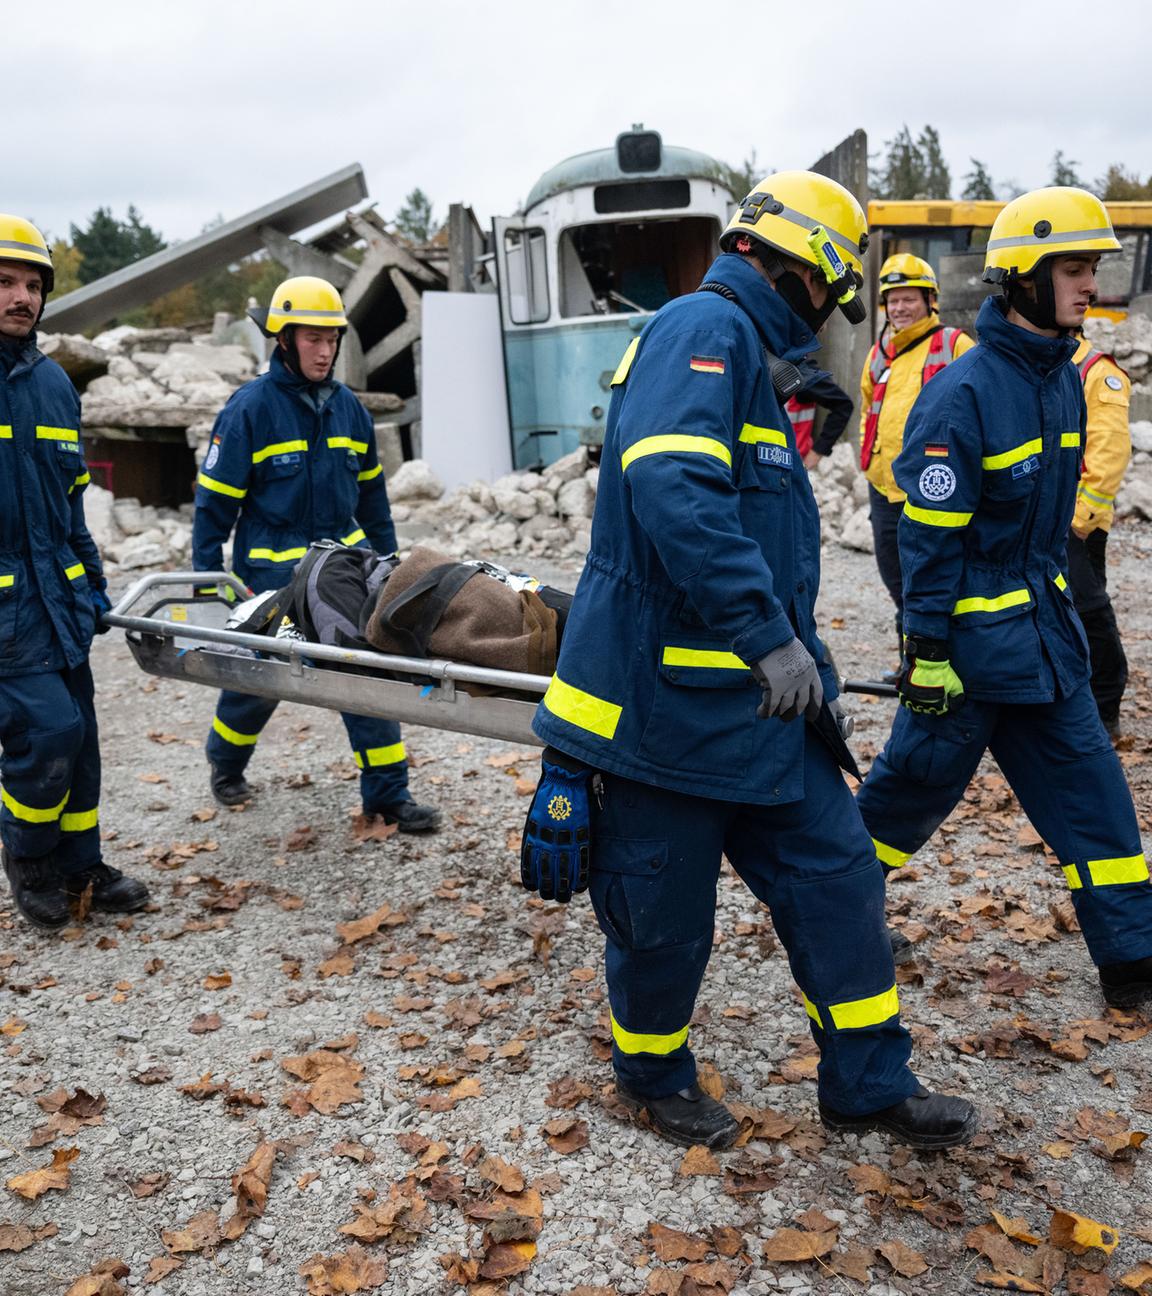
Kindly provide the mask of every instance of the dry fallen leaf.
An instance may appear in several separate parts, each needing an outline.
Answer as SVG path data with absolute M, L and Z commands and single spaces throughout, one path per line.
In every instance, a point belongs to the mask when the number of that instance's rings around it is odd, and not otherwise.
M 799 1262 L 827 1256 L 837 1244 L 837 1230 L 814 1232 L 790 1228 L 780 1228 L 769 1236 L 764 1245 L 763 1253 L 765 1260 L 779 1262 Z
M 894 1239 L 877 1245 L 876 1251 L 888 1261 L 895 1272 L 905 1277 L 916 1277 L 927 1271 L 928 1265 L 920 1254 L 900 1241 Z
M 398 831 L 398 823 L 394 822 L 390 823 L 386 821 L 383 815 L 358 813 L 353 818 L 353 835 L 356 841 L 385 841 Z
M 1127 1290 L 1136 1291 L 1152 1291 L 1152 1262 L 1145 1261 L 1141 1263 L 1134 1269 L 1122 1276 L 1119 1280 L 1120 1285 Z
M 710 1249 L 709 1243 L 705 1240 L 665 1226 L 652 1221 L 649 1225 L 649 1242 L 658 1259 L 666 1263 L 679 1260 L 697 1261 L 703 1259 Z
M 314 1255 L 299 1266 L 298 1272 L 306 1279 L 309 1296 L 344 1296 L 377 1289 L 386 1281 L 388 1270 L 386 1260 L 370 1256 L 360 1245 L 354 1245 L 345 1252 L 328 1256 Z
M 561 1117 L 545 1123 L 542 1128 L 547 1142 L 553 1150 L 563 1155 L 568 1155 L 587 1146 L 589 1142 L 589 1127 L 586 1121 L 568 1117 Z
M 118 1258 L 109 1258 L 97 1263 L 89 1274 L 76 1279 L 67 1289 L 64 1296 L 124 1296 L 125 1290 L 118 1279 L 125 1277 L 130 1273 L 129 1266 Z
M 218 1214 L 212 1210 L 206 1210 L 196 1214 L 181 1228 L 161 1230 L 161 1240 L 172 1254 L 183 1254 L 209 1250 L 219 1242 L 220 1238 Z
M 352 945 L 376 933 L 393 912 L 391 906 L 386 903 L 376 911 L 362 918 L 338 924 L 336 930 L 343 944 Z
M 1020 1276 L 1007 1274 L 996 1271 L 978 1271 L 975 1275 L 974 1281 L 981 1286 L 1015 1292 L 1028 1293 L 1047 1293 L 1047 1288 L 1041 1284 Z
M 13 1224 L 5 1223 L 0 1225 L 0 1251 L 19 1252 L 31 1247 L 38 1241 L 54 1236 L 58 1231 L 57 1225 L 51 1223 L 35 1228 L 22 1224 Z
M 168 1256 L 158 1256 L 152 1258 L 143 1280 L 146 1285 L 154 1285 L 160 1282 L 165 1278 L 182 1267 L 184 1262 L 176 1257 Z
M 369 1205 L 354 1202 L 353 1209 L 358 1213 L 355 1219 L 340 1226 L 339 1231 L 366 1243 L 375 1243 L 386 1240 L 395 1245 L 411 1244 L 428 1226 L 430 1218 L 425 1198 L 414 1190 L 393 1183 L 386 1199 Z
M 507 1193 L 518 1193 L 524 1191 L 525 1183 L 522 1171 L 517 1167 L 508 1163 L 498 1156 L 488 1156 L 477 1166 L 477 1171 L 482 1178 L 492 1183 L 498 1188 Z
M 211 974 L 205 977 L 202 983 L 204 989 L 208 991 L 218 991 L 232 986 L 232 978 L 229 972 L 225 971 L 218 974 Z
M 1119 1238 L 1117 1230 L 1109 1226 L 1071 1212 L 1055 1209 L 1050 1222 L 1049 1239 L 1054 1246 L 1076 1255 L 1082 1255 L 1090 1249 L 1097 1249 L 1109 1254 L 1116 1248 Z
M 268 1190 L 278 1149 L 276 1143 L 269 1141 L 261 1141 L 254 1150 L 245 1166 L 232 1176 L 231 1184 L 234 1197 L 235 1208 L 233 1214 L 221 1224 L 221 1237 L 232 1242 L 243 1234 L 251 1221 L 263 1215 L 266 1207 Z
M 28 1200 L 35 1200 L 50 1190 L 65 1191 L 70 1185 L 70 1165 L 80 1154 L 79 1148 L 55 1149 L 51 1162 L 40 1169 L 15 1176 L 6 1181 L 6 1187 Z
M 213 1032 L 221 1028 L 222 1020 L 219 1015 L 214 1013 L 198 1014 L 189 1025 L 188 1032 L 197 1035 Z
M 537 1248 L 534 1241 L 514 1241 L 512 1242 L 497 1242 L 488 1247 L 479 1270 L 480 1277 L 495 1280 L 503 1280 L 526 1271 L 535 1257 Z
M 696 1145 L 689 1148 L 679 1166 L 678 1174 L 685 1177 L 702 1175 L 707 1176 L 722 1174 L 721 1168 L 715 1156 L 710 1149 L 702 1145 Z

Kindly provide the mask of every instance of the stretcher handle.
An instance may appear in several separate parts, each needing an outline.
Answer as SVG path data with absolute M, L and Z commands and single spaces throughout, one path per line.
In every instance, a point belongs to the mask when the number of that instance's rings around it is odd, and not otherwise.
M 848 693 L 868 694 L 877 696 L 894 698 L 898 697 L 898 690 L 896 685 L 887 682 L 842 678 L 840 682 L 840 691 Z

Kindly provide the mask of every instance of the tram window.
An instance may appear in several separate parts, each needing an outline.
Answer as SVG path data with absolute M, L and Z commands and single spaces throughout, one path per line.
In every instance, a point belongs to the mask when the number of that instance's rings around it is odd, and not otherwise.
M 565 317 L 655 311 L 672 298 L 696 290 L 716 252 L 720 225 L 711 217 L 690 216 L 677 219 L 605 222 L 573 227 L 562 232 L 559 243 L 560 314 Z
M 669 209 L 689 206 L 691 199 L 690 182 L 686 179 L 665 179 L 657 180 L 635 181 L 597 186 L 594 191 L 594 202 L 595 212 L 604 214 L 630 212 L 654 209 Z
M 505 265 L 508 279 L 507 296 L 509 315 L 513 324 L 524 324 L 544 322 L 549 318 L 550 308 L 547 277 L 545 235 L 543 229 L 533 228 L 528 230 L 506 229 L 504 240 Z

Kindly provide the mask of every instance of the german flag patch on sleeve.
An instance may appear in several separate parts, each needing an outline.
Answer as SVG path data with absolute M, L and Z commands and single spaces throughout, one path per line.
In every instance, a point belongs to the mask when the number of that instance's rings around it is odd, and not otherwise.
M 690 359 L 690 367 L 693 371 L 723 375 L 726 370 L 724 358 L 696 355 L 692 355 Z
M 927 457 L 940 458 L 945 458 L 949 456 L 949 448 L 947 444 L 941 443 L 927 443 L 924 448 L 924 453 Z

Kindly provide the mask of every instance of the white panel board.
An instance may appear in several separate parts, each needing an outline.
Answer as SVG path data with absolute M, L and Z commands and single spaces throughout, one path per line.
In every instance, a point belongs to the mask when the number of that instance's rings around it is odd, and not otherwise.
M 463 293 L 429 292 L 422 296 L 422 379 L 421 402 L 423 457 L 449 490 L 477 479 L 491 481 L 512 471 L 511 446 L 506 396 L 499 304 L 496 293 Z

